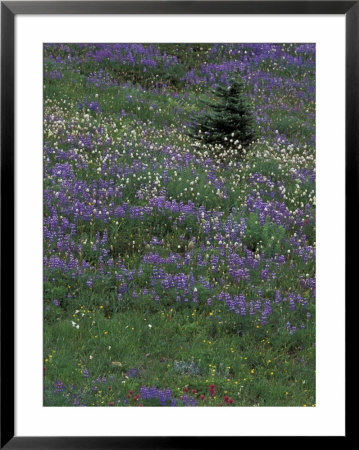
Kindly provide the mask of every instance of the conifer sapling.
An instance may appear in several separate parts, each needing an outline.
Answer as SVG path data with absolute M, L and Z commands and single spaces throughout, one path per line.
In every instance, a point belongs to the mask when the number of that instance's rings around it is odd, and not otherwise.
M 253 130 L 254 122 L 249 102 L 245 93 L 243 83 L 237 75 L 230 80 L 228 85 L 219 84 L 212 92 L 214 96 L 214 100 L 201 100 L 206 109 L 205 113 L 198 116 L 195 121 L 189 128 L 188 134 L 193 138 L 216 149 L 217 156 L 221 156 L 226 155 L 231 156 L 240 155 L 242 152 L 255 138 Z

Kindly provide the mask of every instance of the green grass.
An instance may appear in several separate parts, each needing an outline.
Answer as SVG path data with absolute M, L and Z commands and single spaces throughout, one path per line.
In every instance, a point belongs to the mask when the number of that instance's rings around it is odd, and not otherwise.
M 110 384 L 113 389 L 101 399 L 106 402 L 116 397 L 121 398 L 126 396 L 129 390 L 138 391 L 141 385 L 150 386 L 155 385 L 168 386 L 182 394 L 186 386 L 208 396 L 209 384 L 216 384 L 216 399 L 210 399 L 213 404 L 218 405 L 225 394 L 230 393 L 236 404 L 242 406 L 285 406 L 312 405 L 315 401 L 312 391 L 315 381 L 312 369 L 315 349 L 299 350 L 305 343 L 305 336 L 297 334 L 295 342 L 288 338 L 285 328 L 265 327 L 256 324 L 251 327 L 241 326 L 234 322 L 221 309 L 205 313 L 191 309 L 178 312 L 172 309 L 147 313 L 131 310 L 107 318 L 102 312 L 93 313 L 81 307 L 79 313 L 45 328 L 44 340 L 47 372 L 45 377 L 51 380 L 69 380 L 75 384 L 84 385 L 83 369 L 87 368 L 91 374 L 98 376 L 113 374 L 116 381 Z M 199 369 L 198 374 L 178 369 L 182 362 L 189 366 L 192 360 Z M 132 379 L 125 376 L 132 367 L 138 369 L 140 376 Z M 72 326 L 71 319 L 79 325 L 79 329 Z

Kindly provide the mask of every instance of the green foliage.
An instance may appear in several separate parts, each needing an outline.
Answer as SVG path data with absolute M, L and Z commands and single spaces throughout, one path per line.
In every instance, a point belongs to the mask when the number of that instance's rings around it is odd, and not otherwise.
M 282 226 L 278 226 L 275 224 L 270 223 L 269 217 L 267 218 L 264 225 L 261 224 L 257 213 L 249 213 L 244 242 L 251 251 L 261 250 L 263 249 L 266 257 L 273 257 L 276 253 L 280 255 L 285 235 L 285 230 Z
M 278 130 L 280 135 L 284 135 L 288 138 L 300 138 L 300 136 L 307 127 L 302 120 L 295 116 L 279 116 L 274 118 L 273 123 L 273 127 Z
M 242 153 L 242 149 L 250 144 L 255 138 L 253 130 L 254 122 L 249 103 L 244 91 L 244 86 L 241 80 L 237 76 L 231 80 L 229 85 L 219 85 L 212 92 L 214 96 L 214 100 L 201 100 L 206 109 L 205 113 L 198 116 L 192 125 L 190 126 L 188 134 L 193 138 L 206 144 L 213 146 L 219 146 L 219 154 L 224 148 L 224 153 L 230 152 L 232 157 Z

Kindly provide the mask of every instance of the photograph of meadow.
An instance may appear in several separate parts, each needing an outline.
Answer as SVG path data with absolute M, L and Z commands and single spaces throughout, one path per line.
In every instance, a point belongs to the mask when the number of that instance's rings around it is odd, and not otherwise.
M 316 44 L 303 43 L 83 44 L 53 44 L 43 45 L 43 406 L 103 406 L 166 407 L 315 406 L 316 210 L 315 107 Z

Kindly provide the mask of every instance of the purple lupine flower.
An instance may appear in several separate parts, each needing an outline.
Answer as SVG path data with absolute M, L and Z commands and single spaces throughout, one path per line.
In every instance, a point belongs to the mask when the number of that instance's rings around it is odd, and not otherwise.
M 162 406 L 166 405 L 166 397 L 165 393 L 161 390 L 158 391 L 158 396 L 159 402 Z
M 280 303 L 281 301 L 281 294 L 279 290 L 276 290 L 275 301 L 275 303 Z
M 171 399 L 172 395 L 171 390 L 168 388 L 166 388 L 165 395 L 166 393 L 166 398 L 167 400 Z
M 154 399 L 157 398 L 158 394 L 157 388 L 154 386 L 152 387 L 151 387 L 149 391 L 150 395 L 150 398 Z
M 148 389 L 144 386 L 143 385 L 140 389 L 140 394 L 143 399 L 146 400 L 149 398 L 150 398 L 150 394 Z

